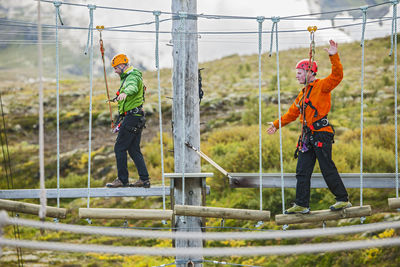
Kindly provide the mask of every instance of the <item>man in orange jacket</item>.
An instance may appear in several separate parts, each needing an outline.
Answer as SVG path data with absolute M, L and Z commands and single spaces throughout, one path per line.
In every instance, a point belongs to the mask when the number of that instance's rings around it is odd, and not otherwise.
M 300 121 L 302 124 L 302 132 L 298 142 L 295 157 L 299 156 L 296 169 L 296 177 L 297 181 L 296 190 L 296 199 L 293 207 L 285 210 L 284 214 L 303 213 L 301 214 L 309 213 L 310 189 L 310 182 L 316 159 L 318 160 L 323 177 L 331 192 L 335 195 L 336 203 L 329 208 L 333 211 L 351 207 L 346 189 L 332 159 L 332 146 L 334 134 L 333 128 L 329 123 L 327 116 L 331 107 L 331 92 L 341 81 L 343 77 L 343 68 L 340 61 L 336 42 L 329 40 L 330 46 L 324 50 L 328 52 L 332 67 L 332 71 L 330 75 L 323 79 L 316 79 L 317 67 L 316 61 L 312 63 L 310 68 L 310 61 L 306 59 L 298 62 L 296 66 L 296 77 L 299 83 L 305 86 L 300 92 L 294 102 L 286 113 L 281 117 L 281 125 L 282 127 L 295 120 L 300 116 Z M 268 134 L 274 134 L 279 127 L 279 119 L 270 123 L 270 127 L 267 130 Z

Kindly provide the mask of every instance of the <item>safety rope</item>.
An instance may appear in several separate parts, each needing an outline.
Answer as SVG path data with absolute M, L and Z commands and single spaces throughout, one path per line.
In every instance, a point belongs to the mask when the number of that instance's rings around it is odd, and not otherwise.
M 94 5 L 88 5 L 90 19 L 89 30 L 89 36 L 88 40 L 85 54 L 87 54 L 89 47 L 89 38 L 90 40 L 90 64 L 90 95 L 89 116 L 89 135 L 88 140 L 89 138 L 88 145 L 88 183 L 87 204 L 87 208 L 91 207 L 90 206 L 90 186 L 91 164 L 91 151 L 92 129 L 92 106 L 93 84 L 93 12 L 96 8 L 96 6 Z M 88 222 L 90 223 L 90 221 L 88 218 Z
M 38 43 L 39 41 L 38 50 L 38 58 L 39 92 L 39 158 L 40 180 L 40 203 L 39 216 L 41 220 L 44 220 L 46 216 L 46 207 L 47 203 L 45 183 L 44 164 L 44 118 L 43 95 L 43 55 L 41 42 L 42 38 L 41 30 L 42 32 L 41 21 L 41 12 L 40 3 L 39 1 L 37 6 L 38 12 Z
M 2 148 L 3 162 L 3 166 L 7 183 L 7 188 L 10 189 L 14 188 L 13 183 L 13 177 L 11 165 L 10 155 L 9 151 L 7 134 L 6 127 L 5 116 L 3 107 L 2 96 L 1 91 L 0 93 L 0 102 L 2 121 L 2 125 L 0 133 L 0 143 Z M 17 260 L 18 266 L 23 266 L 23 262 L 22 249 L 18 247 L 16 248 L 17 252 Z M 20 239 L 20 233 L 18 224 L 14 224 L 13 226 L 13 230 L 14 238 L 16 239 Z M 14 216 L 14 212 L 11 212 L 12 216 Z M 4 141 L 3 138 L 3 134 L 4 136 Z
M 180 248 L 140 247 L 118 246 L 107 245 L 79 244 L 56 242 L 43 242 L 23 240 L 18 241 L 2 238 L 0 238 L 0 245 L 5 246 L 10 246 L 14 247 L 19 246 L 31 249 L 43 250 L 44 249 L 48 250 L 83 253 L 102 253 L 124 255 L 137 255 L 168 256 L 208 256 L 212 257 L 219 256 L 233 256 L 278 255 L 308 254 L 315 253 L 322 253 L 338 251 L 346 251 L 358 249 L 389 247 L 400 246 L 400 237 L 395 238 L 373 239 L 350 241 L 306 244 L 294 245 L 286 245 L 247 247 L 237 247 L 233 248 L 223 247 L 213 247 L 200 249 L 195 247 L 187 248 Z
M 60 206 L 60 114 L 59 109 L 60 111 L 59 100 L 60 97 L 59 92 L 60 85 L 59 78 L 59 39 L 58 24 L 59 18 L 61 21 L 60 11 L 60 7 L 62 3 L 58 1 L 54 1 L 55 10 L 55 14 L 56 36 L 56 88 L 57 86 L 56 93 L 56 97 L 57 127 L 57 162 L 57 208 L 61 207 Z
M 364 65 L 365 59 L 365 52 L 364 54 L 365 46 L 365 37 L 364 39 L 367 17 L 367 12 L 368 6 L 364 6 L 360 8 L 362 12 L 363 21 L 361 42 L 360 44 L 362 49 L 361 64 L 361 101 L 360 106 L 361 104 L 360 111 L 360 206 L 363 206 L 363 122 L 364 108 L 363 110 L 364 102 L 364 80 L 365 63 Z M 365 217 L 361 217 L 361 222 L 362 224 L 365 219 Z
M 311 238 L 322 236 L 331 236 L 351 234 L 366 232 L 372 232 L 383 231 L 391 228 L 396 229 L 400 229 L 400 221 L 380 222 L 376 223 L 364 224 L 336 227 L 292 230 L 273 230 L 261 231 L 257 229 L 252 229 L 255 231 L 245 232 L 230 231 L 226 232 L 191 232 L 189 236 L 187 232 L 178 232 L 172 231 L 168 228 L 156 231 L 154 230 L 141 230 L 121 228 L 92 226 L 74 225 L 61 223 L 45 222 L 34 220 L 23 219 L 11 217 L 2 217 L 0 221 L 2 225 L 12 225 L 17 224 L 26 227 L 40 228 L 49 230 L 60 231 L 65 231 L 74 233 L 96 235 L 136 238 L 165 239 L 172 239 L 183 238 L 196 240 L 200 239 L 205 240 L 255 240 L 278 239 Z
M 392 0 L 393 6 L 393 12 L 392 33 L 392 37 L 391 39 L 394 43 L 394 101 L 395 105 L 394 109 L 395 123 L 395 168 L 396 176 L 395 180 L 396 186 L 396 198 L 399 198 L 399 185 L 398 162 L 398 125 L 397 102 L 397 72 L 398 68 L 397 61 L 397 5 L 399 2 L 398 0 L 394 0 L 393 2 Z M 391 49 L 390 55 L 392 55 L 393 50 Z
M 164 163 L 163 142 L 163 134 L 162 115 L 161 94 L 160 68 L 159 63 L 159 25 L 160 21 L 159 17 L 161 13 L 160 11 L 154 11 L 153 13 L 155 17 L 156 42 L 155 45 L 155 57 L 157 72 L 158 97 L 159 120 L 160 140 L 160 147 L 161 169 L 162 181 L 163 193 L 162 197 L 163 201 L 163 210 L 167 209 L 166 208 L 166 199 L 165 184 Z
M 243 19 L 254 20 L 258 17 L 250 16 L 235 16 L 229 15 L 207 14 L 199 14 L 187 13 L 188 16 L 193 17 L 203 18 L 210 19 Z M 318 15 L 329 14 L 342 13 L 346 11 L 356 11 L 360 8 L 350 8 L 348 9 L 343 9 L 330 11 L 326 12 L 312 13 L 296 15 L 283 17 L 280 19 L 284 20 L 303 17 L 308 16 L 314 16 Z M 125 11 L 145 13 L 152 13 L 152 10 L 135 9 L 129 8 L 123 8 L 106 6 L 102 6 L 98 5 L 97 8 L 100 9 L 116 10 Z M 393 1 L 386 1 L 378 4 L 368 5 L 369 8 L 373 8 L 379 6 L 393 3 Z M 161 14 L 165 14 L 179 16 L 179 13 L 161 11 Z M 71 3 L 63 3 L 69 5 L 74 6 L 87 7 L 83 4 Z M 36 0 L 46 3 L 53 3 L 53 1 L 49 0 Z M 267 17 L 265 18 L 272 19 L 271 17 Z
M 280 21 L 280 17 L 273 17 L 272 20 L 273 24 L 272 26 L 270 51 L 269 56 L 273 55 L 272 54 L 273 33 L 275 27 L 276 42 L 275 40 L 276 46 L 276 55 L 277 73 L 277 77 L 278 99 L 278 108 L 279 128 L 279 132 L 280 152 L 280 161 L 281 187 L 282 209 L 282 213 L 284 213 L 285 207 L 285 189 L 283 171 L 283 157 L 282 136 L 282 130 L 281 111 L 280 82 L 279 65 L 279 61 L 278 28 L 278 22 Z
M 182 85 L 181 102 L 182 108 L 181 106 L 182 126 L 182 145 L 181 143 L 182 149 L 181 161 L 182 181 L 182 205 L 185 205 L 185 151 L 186 147 L 185 142 L 186 137 L 185 126 L 185 103 L 186 103 L 185 99 L 186 87 L 186 35 L 185 35 L 187 12 L 179 12 L 180 24 L 179 30 L 180 32 L 179 37 L 180 35 L 180 41 L 181 47 L 180 45 L 182 56 Z
M 260 206 L 259 208 L 261 212 L 263 208 L 263 196 L 262 192 L 263 187 L 262 182 L 263 169 L 262 164 L 262 90 L 261 92 L 262 84 L 262 63 L 261 59 L 262 55 L 262 26 L 265 19 L 265 18 L 261 16 L 257 18 L 259 34 L 258 45 L 258 65 L 259 77 L 258 81 L 259 89 L 259 190 Z M 259 222 L 259 224 L 261 223 L 263 222 Z
M 99 42 L 99 46 L 101 54 L 103 66 L 103 70 L 105 82 L 107 99 L 108 104 L 109 108 L 110 117 L 111 125 L 110 124 L 111 129 L 114 129 L 114 124 L 110 98 L 106 72 L 105 64 L 104 51 L 105 53 L 104 45 L 102 37 L 102 30 L 104 30 L 104 26 L 96 26 L 96 28 L 99 32 L 100 36 Z
M 393 52 L 394 39 L 395 35 L 397 36 L 397 5 L 399 2 L 399 0 L 393 0 L 391 1 L 393 10 L 393 15 L 391 19 L 392 20 L 391 37 L 391 49 L 389 55 L 390 56 L 392 56 Z M 395 33 L 396 31 L 396 34 Z

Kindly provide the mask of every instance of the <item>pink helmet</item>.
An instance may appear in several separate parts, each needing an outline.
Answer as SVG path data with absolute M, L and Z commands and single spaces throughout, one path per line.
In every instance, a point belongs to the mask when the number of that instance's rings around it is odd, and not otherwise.
M 309 68 L 309 59 L 303 59 L 299 61 L 296 65 L 296 69 L 303 69 L 307 71 Z M 317 73 L 318 67 L 317 68 L 317 64 L 314 60 L 314 62 L 312 62 L 311 71 L 315 73 Z

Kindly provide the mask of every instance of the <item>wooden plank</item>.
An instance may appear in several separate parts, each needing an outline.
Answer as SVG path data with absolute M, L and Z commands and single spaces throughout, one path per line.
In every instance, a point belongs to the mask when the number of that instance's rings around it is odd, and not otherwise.
M 389 208 L 393 209 L 397 209 L 400 208 L 400 199 L 398 198 L 389 198 L 388 201 Z
M 159 197 L 163 195 L 163 189 L 161 186 L 157 187 L 154 186 L 150 188 L 135 188 L 131 187 L 115 188 L 90 188 L 90 196 L 93 197 L 150 197 L 154 196 Z M 14 190 L 0 190 L 0 199 L 40 199 L 40 189 L 16 189 Z M 60 192 L 60 198 L 86 198 L 88 193 L 87 188 L 63 188 L 59 190 Z M 46 195 L 48 199 L 53 198 L 57 198 L 57 189 L 46 189 Z M 165 186 L 165 195 L 168 196 L 170 195 L 170 188 Z M 207 195 L 210 191 L 210 186 L 207 186 Z
M 391 173 L 363 173 L 363 188 L 395 188 L 395 174 Z M 259 173 L 231 173 L 232 179 L 230 179 L 230 186 L 234 188 L 259 188 Z M 264 173 L 262 181 L 263 182 L 262 186 L 265 188 L 281 188 L 281 177 L 280 173 Z M 360 173 L 342 173 L 341 175 L 344 185 L 348 188 L 360 188 Z M 323 178 L 321 173 L 316 173 L 312 175 L 311 184 L 311 188 L 328 188 Z M 296 177 L 295 173 L 284 173 L 284 184 L 285 188 L 296 188 Z
M 266 221 L 270 221 L 270 212 L 268 211 L 251 210 L 245 209 L 236 209 L 230 208 L 210 207 L 198 206 L 186 205 L 175 205 L 174 214 L 175 215 L 187 216 L 208 217 L 216 218 L 233 219 L 247 220 Z
M 370 205 L 352 207 L 337 211 L 323 210 L 316 211 L 312 211 L 308 214 L 283 214 L 275 216 L 275 221 L 277 225 L 292 224 L 305 223 L 325 221 L 332 220 L 336 220 L 346 218 L 352 218 L 357 217 L 370 216 L 372 212 Z
M 40 209 L 40 205 L 35 204 L 16 201 L 0 199 L 0 209 L 11 211 L 19 213 L 24 213 L 29 214 L 38 215 L 39 209 Z M 59 208 L 47 206 L 46 209 L 46 217 L 59 218 L 63 219 L 66 218 L 66 212 L 67 212 L 65 208 Z
M 173 214 L 172 210 L 143 209 L 122 209 L 100 208 L 79 208 L 79 218 L 104 219 L 124 219 L 147 220 L 171 220 Z
M 185 173 L 185 178 L 204 178 L 213 177 L 214 175 L 214 173 Z M 182 177 L 182 173 L 164 173 L 164 176 L 167 178 L 180 178 Z

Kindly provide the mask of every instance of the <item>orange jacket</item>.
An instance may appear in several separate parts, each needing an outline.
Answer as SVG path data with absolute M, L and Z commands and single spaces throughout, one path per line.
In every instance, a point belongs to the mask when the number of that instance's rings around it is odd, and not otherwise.
M 326 116 L 330 110 L 331 106 L 331 92 L 341 81 L 343 77 L 343 70 L 338 53 L 334 54 L 336 55 L 329 56 L 332 66 L 332 70 L 330 75 L 323 79 L 319 79 L 315 80 L 308 85 L 305 95 L 306 97 L 311 86 L 313 86 L 310 94 L 309 99 L 318 112 L 318 116 L 314 117 L 315 110 L 308 106 L 305 111 L 305 116 L 308 128 L 314 122 Z M 282 127 L 295 120 L 300 114 L 300 122 L 303 123 L 303 116 L 297 106 L 301 104 L 301 100 L 305 90 L 303 87 L 296 99 L 286 113 L 282 116 L 281 121 Z M 327 126 L 315 131 L 320 131 L 333 132 L 331 127 Z M 279 129 L 279 118 L 273 122 L 275 128 Z

